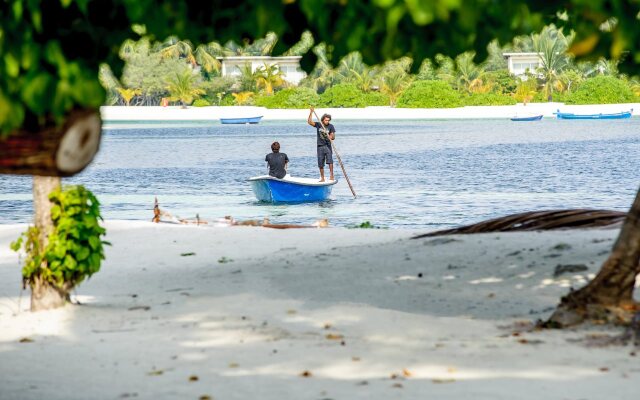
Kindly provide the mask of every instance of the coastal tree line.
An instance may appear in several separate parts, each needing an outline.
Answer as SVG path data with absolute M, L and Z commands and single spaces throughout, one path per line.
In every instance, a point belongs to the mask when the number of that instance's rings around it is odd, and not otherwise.
M 621 61 L 602 57 L 595 61 L 576 61 L 570 52 L 575 40 L 575 33 L 566 33 L 552 24 L 533 34 L 517 36 L 502 47 L 495 39 L 488 44 L 486 60 L 479 62 L 475 51 L 467 51 L 455 57 L 438 54 L 432 59 L 424 59 L 416 70 L 413 59 L 407 56 L 370 66 L 364 63 L 362 54 L 358 51 L 350 52 L 333 65 L 330 60 L 331 47 L 324 43 L 315 45 L 312 34 L 306 31 L 297 43 L 281 55 L 303 55 L 312 51 L 318 62 L 298 86 L 288 83 L 284 72 L 275 65 L 264 64 L 253 71 L 249 63 L 239 67 L 239 76 L 221 76 L 221 56 L 270 56 L 279 38 L 272 31 L 262 38 L 241 44 L 231 41 L 222 45 L 215 41 L 197 46 L 173 36 L 162 42 L 154 43 L 145 37 L 137 41 L 127 40 L 118 53 L 125 64 L 122 79 L 117 79 L 106 64 L 101 65 L 100 79 L 107 92 L 107 105 L 140 106 L 168 104 L 201 106 L 220 105 L 255 105 L 270 108 L 304 108 L 311 104 L 326 107 L 357 107 L 374 106 L 442 108 L 470 105 L 506 105 L 520 103 L 558 101 L 570 104 L 599 104 L 640 102 L 640 79 L 620 72 L 618 68 Z M 527 69 L 522 77 L 510 74 L 504 54 L 515 52 L 539 53 L 541 64 L 538 68 Z

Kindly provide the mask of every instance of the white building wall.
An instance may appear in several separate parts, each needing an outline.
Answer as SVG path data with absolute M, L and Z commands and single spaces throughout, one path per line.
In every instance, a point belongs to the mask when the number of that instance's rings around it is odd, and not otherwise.
M 258 56 L 239 56 L 235 57 L 222 57 L 218 59 L 222 62 L 221 76 L 229 76 L 236 77 L 241 75 L 240 68 L 250 63 L 252 72 L 266 65 L 271 66 L 275 64 L 283 72 L 285 80 L 290 83 L 297 85 L 307 75 L 300 69 L 300 62 L 301 56 L 280 57 Z
M 510 73 L 516 76 L 520 76 L 524 75 L 527 70 L 531 73 L 536 73 L 537 68 L 542 65 L 542 61 L 540 57 L 537 53 L 504 53 L 503 55 L 507 60 L 508 68 Z

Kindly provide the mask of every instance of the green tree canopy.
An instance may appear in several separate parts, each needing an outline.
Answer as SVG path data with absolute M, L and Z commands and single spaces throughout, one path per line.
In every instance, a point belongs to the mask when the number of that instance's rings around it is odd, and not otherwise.
M 576 32 L 576 38 L 570 50 L 578 56 L 606 56 L 615 60 L 630 52 L 620 65 L 621 72 L 631 71 L 640 64 L 640 52 L 635 46 L 640 42 L 639 3 L 620 0 L 593 2 L 570 0 L 560 3 L 529 0 L 500 2 L 489 0 L 439 0 L 428 2 L 407 0 L 339 1 L 320 2 L 313 0 L 286 1 L 278 0 L 251 0 L 233 3 L 205 2 L 194 3 L 175 0 L 3 0 L 0 4 L 0 130 L 5 133 L 17 129 L 38 130 L 53 120 L 60 122 L 65 114 L 76 108 L 96 107 L 104 102 L 104 91 L 98 82 L 98 68 L 105 61 L 117 76 L 121 75 L 122 61 L 118 56 L 118 48 L 127 38 L 136 40 L 147 34 L 151 40 L 161 41 L 173 35 L 195 43 L 207 43 L 211 36 L 223 42 L 260 38 L 272 31 L 278 39 L 252 43 L 251 49 L 260 52 L 272 48 L 276 55 L 295 45 L 305 31 L 309 30 L 317 41 L 331 44 L 329 61 L 340 59 L 351 51 L 361 50 L 364 63 L 371 65 L 410 54 L 414 59 L 417 69 L 424 58 L 440 53 L 453 56 L 468 50 L 476 50 L 479 59 L 485 59 L 487 44 L 494 39 L 506 44 L 515 35 L 539 30 L 549 22 Z M 310 71 L 316 58 L 311 54 L 303 59 L 303 69 Z

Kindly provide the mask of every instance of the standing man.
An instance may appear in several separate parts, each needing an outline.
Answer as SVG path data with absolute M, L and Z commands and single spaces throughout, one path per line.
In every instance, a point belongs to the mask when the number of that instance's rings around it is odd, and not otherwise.
M 335 127 L 330 122 L 332 117 L 328 114 L 324 114 L 321 119 L 321 123 L 315 122 L 312 120 L 314 111 L 314 107 L 310 107 L 310 113 L 307 121 L 309 125 L 315 127 L 317 130 L 317 153 L 318 165 L 320 173 L 320 182 L 325 182 L 324 171 L 325 162 L 329 165 L 330 175 L 330 180 L 334 181 L 334 176 L 331 141 L 335 139 Z

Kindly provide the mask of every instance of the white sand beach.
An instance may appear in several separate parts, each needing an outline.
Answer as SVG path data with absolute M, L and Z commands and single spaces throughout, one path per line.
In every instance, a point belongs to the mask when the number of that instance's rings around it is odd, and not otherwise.
M 108 239 L 112 243 L 101 271 L 79 287 L 73 299 L 82 303 L 53 311 L 30 313 L 28 291 L 20 297 L 20 272 L 17 255 L 7 248 L 26 225 L 0 225 L 0 399 L 346 399 L 637 399 L 640 376 L 640 357 L 632 347 L 589 347 L 584 340 L 621 333 L 617 329 L 584 327 L 573 330 L 518 333 L 529 322 L 547 316 L 565 292 L 584 283 L 599 269 L 619 231 L 613 229 L 480 234 L 410 240 L 418 231 L 332 228 L 281 230 L 253 227 L 212 228 L 127 221 L 107 221 Z M 558 265 L 574 271 L 553 276 Z
M 555 118 L 554 113 L 558 111 L 587 114 L 608 113 L 616 113 L 633 109 L 633 115 L 640 115 L 640 103 L 589 105 L 566 105 L 562 103 L 549 103 L 530 103 L 526 105 L 521 104 L 506 106 L 468 106 L 459 108 L 425 109 L 394 108 L 388 107 L 342 108 L 318 108 L 317 113 L 331 113 L 333 120 L 355 120 L 450 119 L 486 119 L 499 118 L 503 119 L 518 116 L 542 115 L 546 118 Z M 221 118 L 234 118 L 263 116 L 263 120 L 306 120 L 309 111 L 305 109 L 267 109 L 263 107 L 244 106 L 202 107 L 193 107 L 183 108 L 175 106 L 163 107 L 146 107 L 102 106 L 101 111 L 103 120 L 107 123 L 131 121 L 206 121 L 217 120 Z

